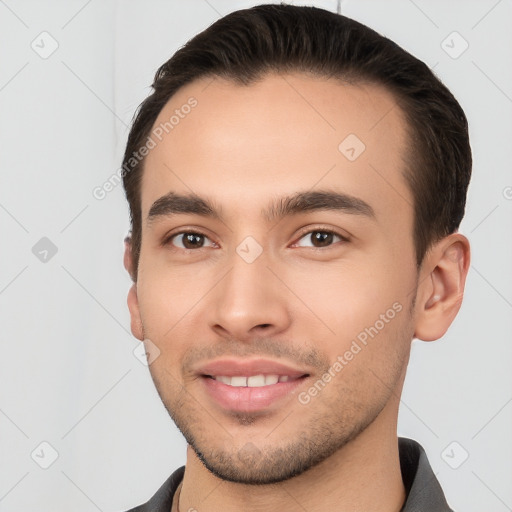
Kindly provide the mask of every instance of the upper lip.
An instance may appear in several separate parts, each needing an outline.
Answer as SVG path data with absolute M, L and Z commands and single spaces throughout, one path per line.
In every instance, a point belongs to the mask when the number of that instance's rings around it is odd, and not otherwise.
M 231 377 L 236 376 L 269 375 L 288 376 L 294 378 L 298 378 L 305 375 L 309 375 L 307 371 L 304 371 L 282 363 L 267 359 L 255 359 L 243 360 L 232 358 L 225 358 L 209 362 L 199 367 L 197 371 L 199 374 L 209 376 L 226 376 Z

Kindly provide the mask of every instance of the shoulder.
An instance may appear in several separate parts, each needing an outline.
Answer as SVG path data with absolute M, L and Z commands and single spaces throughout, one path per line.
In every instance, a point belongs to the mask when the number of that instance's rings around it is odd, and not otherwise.
M 172 502 L 175 492 L 183 478 L 185 467 L 184 465 L 172 473 L 169 478 L 165 481 L 151 498 L 147 502 L 125 512 L 169 512 L 171 509 Z

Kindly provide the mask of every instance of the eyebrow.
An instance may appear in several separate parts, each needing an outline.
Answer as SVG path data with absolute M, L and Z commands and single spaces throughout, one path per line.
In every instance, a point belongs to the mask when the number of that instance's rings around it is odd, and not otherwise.
M 262 217 L 269 223 L 285 217 L 307 212 L 320 211 L 340 211 L 345 213 L 364 216 L 375 220 L 375 213 L 372 207 L 362 199 L 343 193 L 326 190 L 324 191 L 308 191 L 298 192 L 290 196 L 281 197 L 273 200 L 267 208 L 261 211 Z M 195 194 L 182 195 L 174 192 L 170 192 L 155 201 L 150 208 L 147 218 L 148 225 L 160 217 L 166 217 L 179 214 L 192 214 L 211 218 L 223 221 L 221 209 L 217 207 L 213 201 Z

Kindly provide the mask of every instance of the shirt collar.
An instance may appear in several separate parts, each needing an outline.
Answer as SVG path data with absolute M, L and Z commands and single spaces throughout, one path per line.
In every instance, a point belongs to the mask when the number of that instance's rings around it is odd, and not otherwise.
M 398 437 L 400 462 L 402 477 L 406 491 L 407 497 L 405 502 L 400 512 L 453 512 L 446 500 L 442 489 L 430 465 L 423 447 L 417 442 L 411 439 Z

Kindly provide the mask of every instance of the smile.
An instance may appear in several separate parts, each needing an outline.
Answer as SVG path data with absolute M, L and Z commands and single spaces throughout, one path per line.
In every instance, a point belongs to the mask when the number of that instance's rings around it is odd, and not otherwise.
M 268 375 L 258 374 L 260 375 L 242 376 L 207 376 L 213 379 L 229 386 L 236 387 L 262 387 L 290 381 L 297 379 L 287 375 L 282 375 L 272 374 Z

